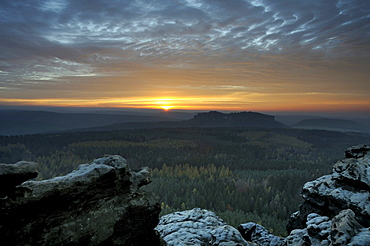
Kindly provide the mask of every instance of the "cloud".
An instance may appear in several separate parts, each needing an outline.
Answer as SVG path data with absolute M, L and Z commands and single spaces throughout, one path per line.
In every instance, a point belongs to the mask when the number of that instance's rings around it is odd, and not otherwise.
M 62 90 L 79 90 L 89 83 L 98 88 L 107 87 L 116 89 L 120 83 L 135 93 L 141 89 L 134 86 L 177 86 L 179 82 L 184 86 L 218 88 L 227 91 L 255 88 L 259 90 L 307 90 L 306 82 L 311 78 L 331 86 L 348 82 L 352 74 L 358 74 L 356 83 L 366 87 L 365 79 L 369 74 L 363 71 L 368 65 L 370 53 L 370 2 L 359 0 L 319 0 L 305 1 L 283 0 L 176 0 L 127 0 L 123 1 L 83 0 L 79 1 L 65 0 L 29 1 L 3 0 L 0 9 L 0 30 L 2 34 L 0 41 L 0 92 L 16 89 Z M 317 84 L 314 90 L 323 90 Z M 113 85 L 107 85 L 109 80 Z

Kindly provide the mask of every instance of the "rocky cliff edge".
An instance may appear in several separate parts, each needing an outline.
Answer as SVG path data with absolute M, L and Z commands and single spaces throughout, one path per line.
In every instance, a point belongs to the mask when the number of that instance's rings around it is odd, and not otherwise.
M 159 245 L 159 240 L 153 229 L 158 223 L 158 216 L 160 212 L 160 206 L 155 196 L 139 190 L 141 186 L 149 183 L 149 170 L 145 168 L 138 172 L 131 171 L 124 158 L 116 155 L 97 159 L 90 164 L 80 165 L 76 170 L 67 175 L 43 181 L 25 181 L 37 176 L 37 164 L 30 162 L 21 162 L 14 164 L 0 164 L 0 180 L 2 188 L 0 194 L 0 225 L 1 245 L 9 246 L 24 245 L 102 245 Z
M 290 235 L 287 239 L 288 245 L 370 245 L 370 147 L 365 145 L 354 146 L 345 150 L 345 158 L 339 161 L 333 166 L 333 170 L 331 174 L 322 176 L 315 180 L 305 184 L 302 190 L 301 195 L 304 200 L 300 207 L 300 210 L 292 215 L 287 226 Z
M 293 214 L 290 219 L 287 228 L 290 235 L 286 238 L 277 237 L 262 226 L 252 222 L 241 224 L 237 230 L 227 225 L 213 213 L 205 210 L 197 209 L 173 213 L 162 217 L 159 224 L 156 228 L 163 241 L 163 245 L 174 246 L 185 245 L 240 246 L 338 246 L 346 245 L 351 246 L 370 246 L 370 147 L 362 145 L 349 148 L 345 152 L 345 158 L 334 165 L 332 173 L 305 184 L 301 194 L 304 200 L 299 211 Z
M 162 216 L 158 224 L 159 205 L 153 195 L 139 190 L 141 186 L 148 183 L 148 169 L 145 168 L 138 172 L 132 172 L 128 167 L 125 160 L 119 156 L 112 156 L 99 159 L 88 165 L 80 165 L 78 169 L 65 176 L 43 181 L 24 181 L 37 175 L 35 163 L 23 162 L 12 165 L 0 164 L 0 184 L 2 188 L 0 194 L 0 225 L 1 245 L 104 245 L 171 245 L 256 246 L 338 246 L 342 245 L 355 246 L 365 246 L 370 244 L 370 147 L 363 145 L 348 148 L 345 152 L 345 158 L 334 165 L 332 173 L 305 184 L 301 194 L 304 200 L 299 211 L 291 216 L 287 228 L 290 235 L 286 238 L 277 237 L 263 227 L 253 222 L 242 224 L 236 229 L 226 224 L 212 212 L 197 208 Z M 160 236 L 160 242 L 155 232 Z

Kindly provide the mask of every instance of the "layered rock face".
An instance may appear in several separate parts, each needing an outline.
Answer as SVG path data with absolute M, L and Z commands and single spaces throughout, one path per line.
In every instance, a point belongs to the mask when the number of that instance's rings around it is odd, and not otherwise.
M 110 156 L 94 160 L 94 163 L 81 165 L 73 172 L 65 176 L 42 181 L 22 181 L 36 176 L 36 163 L 22 162 L 14 165 L 0 164 L 0 184 L 7 184 L 6 189 L 2 188 L 0 196 L 0 225 L 1 245 L 9 246 L 24 245 L 101 245 L 159 245 L 159 240 L 153 229 L 158 223 L 158 216 L 160 212 L 160 206 L 156 197 L 152 194 L 140 191 L 140 187 L 149 183 L 149 171 L 145 168 L 138 172 L 132 172 L 127 165 L 125 159 L 119 156 Z M 7 182 L 11 179 L 15 182 Z
M 334 165 L 332 174 L 323 176 L 311 182 L 307 182 L 304 186 L 301 194 L 305 202 L 300 206 L 300 210 L 292 215 L 288 224 L 287 229 L 291 232 L 287 239 L 287 245 L 370 245 L 370 156 L 370 147 L 363 145 L 348 148 L 345 152 L 345 158 Z

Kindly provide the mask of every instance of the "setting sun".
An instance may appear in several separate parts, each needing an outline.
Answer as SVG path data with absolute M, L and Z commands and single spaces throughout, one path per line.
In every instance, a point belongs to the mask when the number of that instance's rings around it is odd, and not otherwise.
M 352 4 L 337 4 L 343 1 L 312 1 L 304 1 L 304 7 L 294 1 L 284 1 L 288 5 L 259 0 L 232 1 L 232 7 L 224 8 L 225 1 L 157 1 L 155 8 L 147 6 L 146 1 L 108 1 L 104 4 L 86 8 L 77 1 L 47 0 L 40 4 L 18 8 L 17 3 L 1 9 L 1 27 L 12 31 L 3 31 L 0 48 L 0 107 L 30 107 L 120 108 L 125 109 L 193 110 L 287 112 L 355 112 L 361 117 L 368 117 L 370 107 L 370 90 L 369 47 L 370 39 L 368 26 L 370 1 L 344 1 Z M 263 21 L 259 18 L 252 18 L 247 13 L 264 17 Z M 315 16 L 314 21 L 307 20 L 307 16 Z M 327 13 L 333 14 L 328 22 Z M 17 42 L 6 42 L 2 40 L 17 40 Z M 92 4 L 101 1 L 91 0 Z
M 173 106 L 169 106 L 165 105 L 167 106 L 160 106 L 163 110 L 167 111 L 173 108 Z

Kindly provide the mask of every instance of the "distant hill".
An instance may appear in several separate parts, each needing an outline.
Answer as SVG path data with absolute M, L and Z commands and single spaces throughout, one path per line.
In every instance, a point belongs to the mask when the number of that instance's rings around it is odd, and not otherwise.
M 172 119 L 163 115 L 159 116 L 131 115 L 115 114 L 107 113 L 109 114 L 95 113 L 59 113 L 44 111 L 29 111 L 9 110 L 0 111 L 0 135 L 18 135 L 40 133 L 64 131 L 79 128 L 86 128 L 110 125 L 115 123 L 132 122 L 145 122 L 166 121 L 171 121 Z
M 191 120 L 177 121 L 168 122 L 170 121 L 154 122 L 138 122 L 124 123 L 114 124 L 107 126 L 90 128 L 86 129 L 77 129 L 75 130 L 94 131 L 109 131 L 116 130 L 139 129 L 169 128 L 174 128 L 201 127 L 253 127 L 276 128 L 283 128 L 287 127 L 287 126 L 274 120 L 274 116 L 272 116 L 254 112 L 245 112 L 231 113 L 227 114 L 215 111 L 211 111 L 206 113 L 200 113 L 196 114 Z
M 226 114 L 215 111 L 211 111 L 207 113 L 199 113 L 195 115 L 193 119 L 188 120 L 187 123 L 191 125 L 211 127 L 261 127 L 276 128 L 287 127 L 283 124 L 275 121 L 275 116 L 268 115 L 254 112 L 244 112 L 232 113 Z
M 308 119 L 316 119 L 320 117 L 321 116 L 309 115 L 303 115 L 299 114 L 295 115 L 291 114 L 293 115 L 277 115 L 275 116 L 275 120 L 286 125 L 288 125 L 290 126 L 303 120 Z
M 311 129 L 315 129 L 330 130 L 334 131 L 355 132 L 370 132 L 370 127 L 368 127 L 355 121 L 351 120 L 341 119 L 320 118 L 318 119 L 306 119 L 292 125 L 292 127 L 296 128 Z

